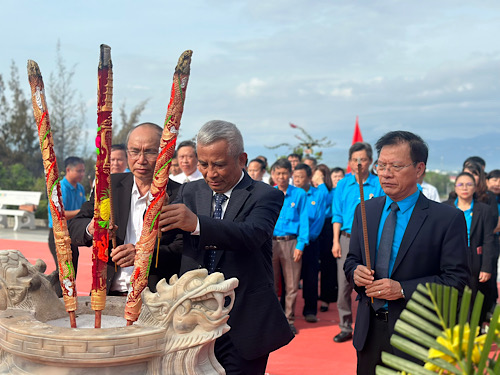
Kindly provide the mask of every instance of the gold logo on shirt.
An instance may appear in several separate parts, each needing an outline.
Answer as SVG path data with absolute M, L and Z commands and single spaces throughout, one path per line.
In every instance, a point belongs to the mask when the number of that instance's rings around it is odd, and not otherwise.
M 314 205 L 317 203 L 314 201 L 312 201 L 311 204 Z
M 295 202 L 292 202 L 291 205 L 291 207 L 294 207 L 295 206 Z

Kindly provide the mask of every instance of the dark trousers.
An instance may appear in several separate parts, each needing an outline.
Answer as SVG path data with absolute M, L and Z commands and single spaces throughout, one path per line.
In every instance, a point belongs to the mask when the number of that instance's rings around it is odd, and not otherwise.
M 368 374 L 369 375 L 375 375 L 376 365 L 384 365 L 381 358 L 382 352 L 386 352 L 423 366 L 423 362 L 418 360 L 410 355 L 395 348 L 390 344 L 390 334 L 388 322 L 376 318 L 375 313 L 372 308 L 370 311 L 370 326 L 363 350 L 357 352 L 357 374 L 362 375 Z M 386 365 L 385 365 L 385 367 L 391 367 Z
M 56 249 L 54 235 L 51 227 L 49 231 L 48 241 L 49 249 L 54 259 L 54 262 L 56 266 L 56 271 L 59 272 L 59 265 L 58 263 Z M 76 280 L 77 268 L 78 264 L 79 252 L 78 246 L 71 245 L 72 257 L 72 262 L 75 274 L 75 278 Z M 61 288 L 60 283 L 57 283 L 54 288 L 56 293 L 59 298 L 62 297 L 62 292 Z
M 317 315 L 318 287 L 319 263 L 320 243 L 319 239 L 311 241 L 304 249 L 302 259 L 302 268 L 303 290 L 304 305 L 303 312 L 304 316 L 312 314 L 313 315 Z
M 370 325 L 365 344 L 362 350 L 357 352 L 357 374 L 362 375 L 375 375 L 375 369 L 377 365 L 382 365 L 381 354 L 383 352 L 393 353 L 393 348 L 390 344 L 390 340 L 389 327 L 387 322 L 379 320 L 375 317 L 375 314 L 371 308 L 370 321 Z
M 333 238 L 333 227 L 331 222 L 331 218 L 326 218 L 322 231 L 319 237 L 320 243 L 320 294 L 319 299 L 324 302 L 329 303 L 337 302 L 338 291 L 337 274 L 337 265 L 336 260 L 333 256 L 332 252 Z
M 225 370 L 227 375 L 264 375 L 269 355 L 268 354 L 258 358 L 250 360 L 245 359 L 242 357 L 234 346 L 229 335 L 225 334 L 216 340 L 214 351 L 216 358 Z

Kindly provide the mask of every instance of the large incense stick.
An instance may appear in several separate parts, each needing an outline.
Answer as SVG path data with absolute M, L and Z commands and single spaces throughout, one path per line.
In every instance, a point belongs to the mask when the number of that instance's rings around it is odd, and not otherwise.
M 109 46 L 102 44 L 100 48 L 100 55 L 98 71 L 97 131 L 96 146 L 97 158 L 95 172 L 94 232 L 93 236 L 92 269 L 91 307 L 95 312 L 95 328 L 101 328 L 101 312 L 105 309 L 106 297 L 106 282 L 109 240 L 109 230 L 112 211 L 112 202 L 110 178 L 110 158 L 112 139 L 112 100 L 113 88 L 112 65 Z
M 76 320 L 75 313 L 77 306 L 77 296 L 75 282 L 75 274 L 72 262 L 71 240 L 68 232 L 61 191 L 56 156 L 54 150 L 54 146 L 46 100 L 43 79 L 37 63 L 28 59 L 28 76 L 31 89 L 31 93 L 34 116 L 38 129 L 39 140 L 46 180 L 46 185 L 48 198 L 53 224 L 53 230 L 55 242 L 57 259 L 59 268 L 59 278 L 61 285 L 65 307 L 69 314 L 71 327 L 76 328 Z
M 133 274 L 131 278 L 132 290 L 128 296 L 125 311 L 125 317 L 129 326 L 138 319 L 142 305 L 141 294 L 146 286 L 158 232 L 158 220 L 164 201 L 168 179 L 171 160 L 174 154 L 177 136 L 184 107 L 185 93 L 189 77 L 192 51 L 186 50 L 180 57 L 174 73 L 170 99 L 160 145 L 160 152 L 157 158 L 150 194 L 151 193 L 150 203 L 145 215 L 141 236 L 135 247 L 136 251 Z
M 371 269 L 371 265 L 369 245 L 367 229 L 367 224 L 365 204 L 364 195 L 363 182 L 361 176 L 361 162 L 358 158 L 358 180 L 360 192 L 360 204 L 362 220 L 362 226 L 364 242 L 365 251 L 366 265 L 369 271 Z M 372 298 L 372 304 L 373 302 L 373 296 Z

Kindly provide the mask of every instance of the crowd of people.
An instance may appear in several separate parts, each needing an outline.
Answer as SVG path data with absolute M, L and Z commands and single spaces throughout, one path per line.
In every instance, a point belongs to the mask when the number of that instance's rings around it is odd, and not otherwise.
M 302 288 L 304 321 L 313 324 L 335 301 L 339 316 L 339 330 L 332 333 L 334 342 L 341 343 L 352 339 L 358 355 L 358 374 L 372 374 L 383 350 L 406 356 L 389 345 L 396 320 L 419 283 L 436 282 L 463 290 L 467 284 L 475 295 L 479 290 L 486 296 L 480 321 L 486 322 L 499 296 L 496 285 L 500 227 L 500 169 L 485 173 L 485 162 L 479 157 L 468 158 L 455 181 L 455 189 L 442 205 L 436 189 L 424 181 L 428 151 L 426 143 L 417 135 L 403 131 L 390 132 L 381 137 L 375 146 L 378 156 L 375 162 L 371 145 L 363 142 L 354 143 L 347 154 L 348 172 L 339 167 L 331 168 L 308 155 L 291 154 L 274 162 L 269 169 L 267 159 L 260 155 L 248 161 L 241 134 L 235 125 L 224 121 L 210 121 L 199 130 L 196 141 L 181 141 L 172 160 L 167 188 L 170 203 L 162 208 L 158 224 L 162 233 L 159 251 L 159 267 L 151 267 L 149 286 L 154 292 L 157 280 L 204 267 L 210 272 L 222 272 L 226 278 L 235 277 L 240 281 L 228 323 L 232 330 L 216 340 L 215 355 L 228 374 L 264 374 L 269 353 L 287 344 L 298 332 L 295 326 L 297 292 Z M 110 242 L 107 287 L 107 295 L 126 296 L 130 289 L 136 243 L 140 237 L 162 131 L 157 124 L 143 122 L 130 131 L 126 145 L 113 145 L 111 155 L 112 195 L 115 218 L 116 248 Z M 94 195 L 85 201 L 80 182 L 85 172 L 82 159 L 71 157 L 66 160 L 66 175 L 61 184 L 76 270 L 79 246 L 92 246 Z M 354 289 L 358 295 L 358 311 L 354 328 L 351 296 Z M 364 234 L 360 204 L 363 196 L 366 208 L 366 230 Z M 367 235 L 372 269 L 368 269 L 364 243 Z

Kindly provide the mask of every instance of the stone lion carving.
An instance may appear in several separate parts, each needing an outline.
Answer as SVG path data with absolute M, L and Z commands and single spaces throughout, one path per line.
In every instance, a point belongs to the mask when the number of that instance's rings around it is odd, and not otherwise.
M 173 276 L 169 283 L 162 279 L 157 285 L 157 292 L 153 293 L 146 289 L 142 296 L 144 304 L 138 321 L 134 326 L 96 329 L 90 328 L 63 328 L 45 324 L 50 320 L 67 316 L 63 305 L 53 290 L 54 274 L 49 277 L 43 274 L 46 268 L 45 263 L 39 260 L 32 266 L 18 250 L 1 250 L 0 255 L 0 311 L 0 336 L 0 374 L 83 374 L 102 375 L 111 373 L 159 375 L 224 374 L 224 370 L 217 361 L 214 354 L 214 341 L 231 328 L 226 324 L 235 298 L 234 289 L 239 285 L 236 278 L 225 280 L 221 273 L 208 274 L 205 268 L 188 272 L 181 277 Z M 89 297 L 79 298 L 77 315 L 93 313 L 89 306 Z M 113 297 L 123 308 L 114 306 L 113 310 L 123 315 L 125 298 Z

